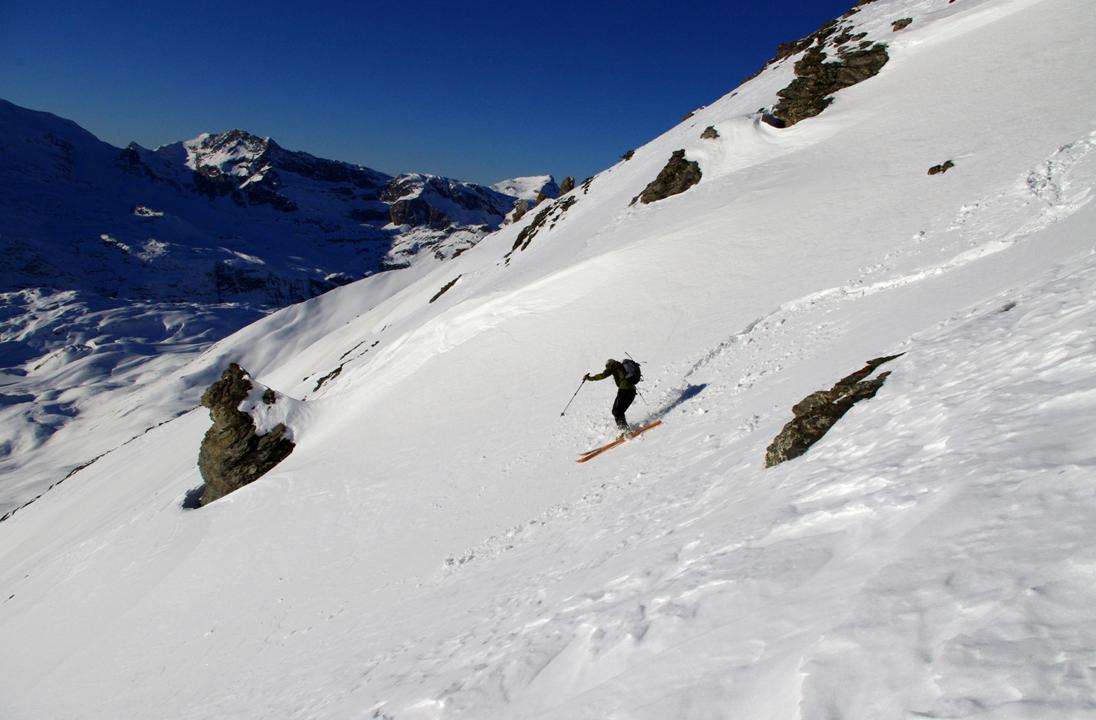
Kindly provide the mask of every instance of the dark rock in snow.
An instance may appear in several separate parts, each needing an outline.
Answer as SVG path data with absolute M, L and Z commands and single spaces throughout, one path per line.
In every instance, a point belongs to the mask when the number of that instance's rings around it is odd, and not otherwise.
M 821 44 L 811 47 L 795 65 L 796 78 L 786 87 L 776 94 L 782 99 L 774 108 L 773 114 L 790 126 L 804 119 L 818 115 L 833 102 L 832 94 L 876 75 L 889 59 L 885 44 L 876 43 L 866 49 L 846 50 L 839 51 L 837 61 L 825 62 L 827 55 Z
M 702 133 L 700 137 L 703 139 L 718 139 L 720 136 L 717 130 L 712 126 L 708 126 Z
M 457 277 L 447 283 L 434 295 L 430 298 L 429 303 L 431 304 L 436 301 L 459 281 L 462 275 L 458 275 Z
M 518 222 L 529 209 L 529 201 L 524 199 L 519 199 L 515 204 L 512 217 L 511 222 Z
M 787 127 L 787 125 L 784 121 L 765 110 L 762 110 L 760 117 L 761 121 L 770 126 L 780 129 Z
M 779 44 L 773 57 L 761 68 L 744 79 L 743 83 L 756 77 L 767 68 L 803 51 L 817 43 L 822 44 L 834 33 L 838 25 L 838 20 L 831 20 L 813 33 L 798 40 Z
M 395 225 L 420 226 L 425 226 L 435 229 L 443 229 L 452 225 L 449 217 L 444 213 L 424 200 L 420 196 L 408 199 L 401 199 L 393 202 L 389 209 L 390 222 Z
M 667 164 L 659 174 L 630 204 L 634 204 L 637 200 L 647 204 L 681 193 L 685 191 L 700 181 L 702 174 L 697 162 L 685 160 L 685 150 L 681 149 L 674 152 Z
M 857 32 L 854 24 L 846 19 L 853 16 L 865 2 L 861 2 L 840 18 L 828 22 L 813 33 L 801 39 L 779 45 L 775 55 L 764 67 L 746 79 L 756 77 L 766 68 L 780 63 L 798 54 L 804 54 L 795 64 L 796 79 L 777 94 L 782 99 L 771 113 L 787 126 L 820 113 L 832 102 L 830 94 L 874 76 L 889 59 L 885 45 L 865 40 L 867 32 Z M 847 43 L 860 42 L 858 49 L 851 49 Z
M 249 377 L 238 364 L 231 363 L 219 380 L 210 386 L 202 396 L 201 404 L 209 409 L 213 425 L 202 439 L 197 465 L 206 484 L 199 503 L 204 506 L 259 478 L 291 453 L 295 444 L 286 437 L 288 428 L 281 422 L 264 435 L 258 435 L 252 416 L 238 409 L 253 387 Z M 277 394 L 267 388 L 263 395 L 263 402 L 269 405 L 277 402 Z
M 913 22 L 912 18 L 907 17 L 892 22 L 892 31 L 896 32 L 901 30 L 909 26 Z
M 556 225 L 577 201 L 576 196 L 570 196 L 557 199 L 539 211 L 532 221 L 520 231 L 511 250 L 506 255 L 507 263 L 511 254 L 519 249 L 523 251 L 527 249 L 533 238 L 546 226 L 550 229 Z
M 317 391 L 327 382 L 336 378 L 340 375 L 345 363 L 343 363 L 334 369 L 318 379 L 313 389 L 313 393 Z
M 942 174 L 956 165 L 950 160 L 948 160 L 943 163 L 930 167 L 927 174 L 931 175 Z
M 824 390 L 813 392 L 793 407 L 794 419 L 787 423 L 766 450 L 765 467 L 770 467 L 803 454 L 816 442 L 857 402 L 873 397 L 881 387 L 890 373 L 883 373 L 874 378 L 867 379 L 878 366 L 901 356 L 895 355 L 870 360 L 864 368 L 840 380 L 829 390 Z
M 574 177 L 569 176 L 564 178 L 559 187 L 559 194 L 563 195 L 575 188 L 575 182 L 576 182 Z

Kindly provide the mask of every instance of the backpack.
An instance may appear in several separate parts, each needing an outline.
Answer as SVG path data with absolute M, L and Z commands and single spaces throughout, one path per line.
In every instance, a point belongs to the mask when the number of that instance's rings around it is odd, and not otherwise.
M 634 384 L 638 383 L 642 380 L 642 376 L 639 364 L 630 358 L 628 358 L 621 361 L 624 371 L 624 379 L 629 383 Z

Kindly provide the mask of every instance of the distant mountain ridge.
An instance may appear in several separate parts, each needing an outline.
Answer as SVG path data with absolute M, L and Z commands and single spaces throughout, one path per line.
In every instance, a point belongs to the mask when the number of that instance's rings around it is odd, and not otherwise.
M 198 137 L 149 150 L 134 143 L 123 149 L 108 145 L 70 121 L 0 100 L 0 180 L 6 191 L 0 199 L 0 245 L 11 260 L 0 273 L 0 291 L 44 287 L 90 291 L 104 296 L 159 301 L 244 302 L 269 309 L 305 299 L 374 272 L 408 266 L 416 256 L 453 257 L 501 225 L 518 198 L 488 187 L 420 173 L 391 176 L 359 165 L 314 157 L 238 129 Z
M 149 149 L 133 144 L 121 149 L 105 143 L 72 121 L 0 100 L 0 247 L 6 262 L 0 265 L 0 475 L 9 479 L 2 491 L 27 499 L 64 476 L 48 466 L 34 466 L 43 444 L 72 448 L 74 465 L 90 460 L 68 440 L 104 413 L 113 415 L 109 393 L 77 398 L 90 389 L 124 388 L 140 397 L 99 441 L 112 446 L 177 413 L 168 394 L 141 394 L 151 376 L 181 366 L 220 339 L 270 312 L 374 274 L 392 291 L 470 248 L 502 224 L 519 198 L 487 187 L 421 173 L 393 176 L 358 165 L 319 158 L 238 129 Z M 541 179 L 505 181 L 527 188 Z M 209 384 L 203 377 L 185 383 Z M 0 518 L 7 510 L 0 496 Z

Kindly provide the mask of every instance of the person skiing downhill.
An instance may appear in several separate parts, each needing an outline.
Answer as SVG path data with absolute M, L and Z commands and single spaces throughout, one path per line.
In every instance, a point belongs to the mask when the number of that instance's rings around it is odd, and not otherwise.
M 618 389 L 612 409 L 612 414 L 619 429 L 627 433 L 631 429 L 626 420 L 625 413 L 636 397 L 637 392 L 635 382 L 629 379 L 628 374 L 623 363 L 611 358 L 606 363 L 604 371 L 595 375 L 587 373 L 584 377 L 584 381 L 599 381 L 612 376 Z

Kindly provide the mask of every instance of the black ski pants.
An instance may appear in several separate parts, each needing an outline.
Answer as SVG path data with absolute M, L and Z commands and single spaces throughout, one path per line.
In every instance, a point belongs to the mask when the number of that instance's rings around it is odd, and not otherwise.
M 637 392 L 635 388 L 629 389 L 618 389 L 615 401 L 612 409 L 612 413 L 618 427 L 623 430 L 629 429 L 625 416 L 627 410 L 633 402 L 636 396 Z

